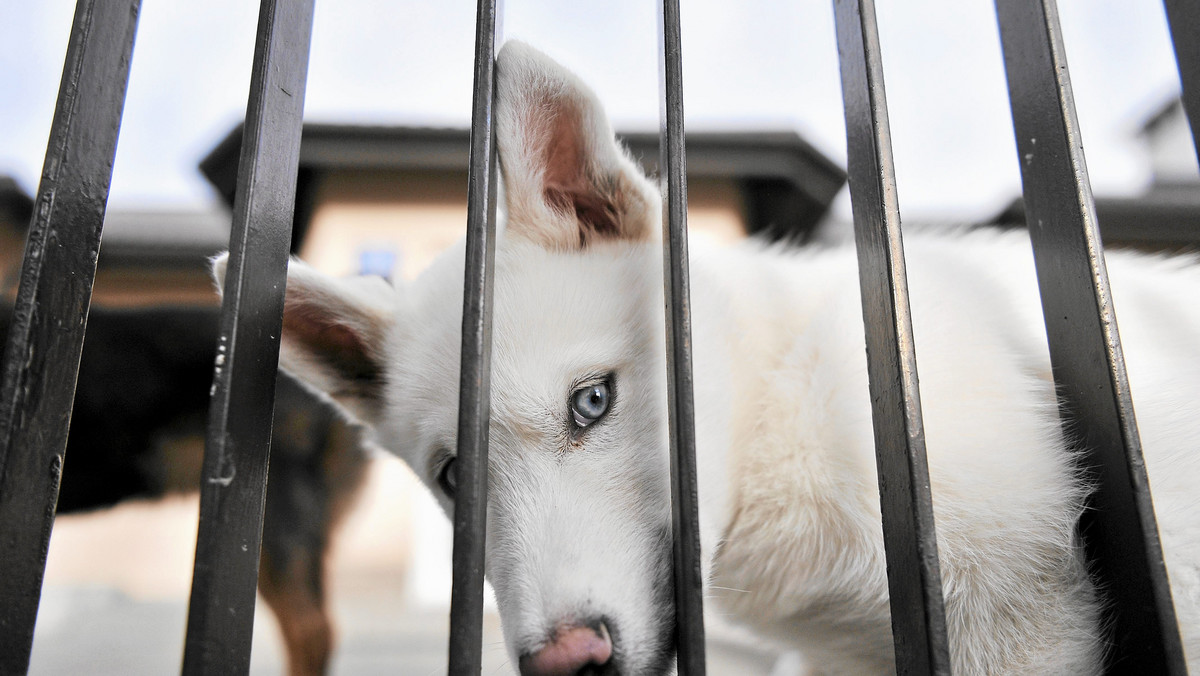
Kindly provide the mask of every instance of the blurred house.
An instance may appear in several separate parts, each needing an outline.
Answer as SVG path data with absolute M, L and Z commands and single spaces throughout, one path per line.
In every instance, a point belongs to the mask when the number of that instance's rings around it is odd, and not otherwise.
M 308 124 L 303 129 L 292 250 L 302 258 L 330 274 L 366 273 L 411 279 L 437 254 L 461 237 L 465 230 L 469 133 L 466 129 L 343 126 Z M 792 132 L 689 134 L 687 144 L 689 230 L 729 242 L 755 233 L 773 239 L 807 240 L 845 181 L 845 172 Z M 233 203 L 242 132 L 240 127 L 233 130 L 200 165 L 228 206 Z M 649 172 L 657 172 L 658 134 L 622 134 L 634 158 Z
M 469 133 L 466 129 L 343 126 L 307 124 L 303 132 L 291 252 L 330 274 L 373 274 L 411 278 L 465 232 Z M 770 239 L 807 240 L 846 180 L 843 170 L 792 132 L 695 134 L 688 136 L 689 230 L 728 242 L 755 233 Z M 224 206 L 208 210 L 109 211 L 106 216 L 92 303 L 98 307 L 140 307 L 160 305 L 209 305 L 217 303 L 207 271 L 207 258 L 227 248 L 242 132 L 239 125 L 201 162 L 201 169 L 225 201 Z M 20 258 L 34 203 L 14 181 L 0 176 L 0 296 L 12 303 L 18 282 Z M 658 134 L 625 134 L 629 149 L 650 173 L 657 170 Z
M 303 130 L 292 243 L 292 252 L 330 274 L 373 274 L 411 278 L 465 232 L 469 133 L 466 129 L 308 125 Z M 807 240 L 845 182 L 845 172 L 793 132 L 691 134 L 687 142 L 689 227 L 693 233 L 731 242 L 753 233 L 771 239 Z M 225 201 L 224 206 L 206 210 L 109 211 L 106 216 L 93 299 L 96 307 L 141 307 L 159 305 L 215 305 L 206 259 L 227 247 L 242 131 L 239 125 L 201 162 L 201 169 Z M 34 201 L 12 180 L 0 176 L 0 296 L 13 300 L 18 282 L 20 259 Z M 648 172 L 657 172 L 658 134 L 624 134 L 626 144 Z
M 206 210 L 111 211 L 106 215 L 92 302 L 94 306 L 216 305 L 218 301 L 209 273 L 208 259 L 228 247 L 230 223 L 229 215 L 222 209 Z
M 1144 122 L 1137 133 L 1137 138 L 1144 146 L 1151 162 L 1153 177 L 1149 187 L 1141 194 L 1134 197 L 1119 197 L 1095 196 L 1096 212 L 1103 242 L 1107 246 L 1125 246 L 1151 251 L 1200 251 L 1200 173 L 1197 168 L 1197 151 L 1192 139 L 1192 134 L 1181 100 L 1174 97 Z M 1024 200 L 1018 198 L 989 222 L 1001 225 L 1025 224 Z
M 207 211 L 109 211 L 106 216 L 92 302 L 97 307 L 141 307 L 161 305 L 214 305 L 218 302 L 207 269 L 207 258 L 228 247 L 229 215 L 218 209 Z M 12 305 L 19 282 L 19 272 L 33 207 L 33 199 L 10 178 L 0 176 L 0 305 Z
M 1146 146 L 1150 156 L 1154 177 L 1153 185 L 1160 190 L 1200 188 L 1200 172 L 1197 167 L 1196 147 L 1193 142 L 1192 132 L 1180 98 L 1172 98 L 1165 103 L 1142 124 L 1138 136 Z

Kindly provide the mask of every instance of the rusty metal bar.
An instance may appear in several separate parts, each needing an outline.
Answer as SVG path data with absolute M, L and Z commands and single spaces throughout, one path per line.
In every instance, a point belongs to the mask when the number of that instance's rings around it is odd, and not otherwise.
M 481 671 L 484 564 L 486 527 L 494 259 L 495 255 L 497 184 L 497 160 L 494 135 L 495 57 L 501 34 L 502 8 L 496 0 L 478 0 L 477 13 L 471 143 L 469 166 L 468 209 L 461 359 L 454 524 L 453 575 L 448 670 L 449 676 L 477 676 Z
M 49 541 L 55 512 L 76 383 L 127 84 L 141 0 L 80 0 L 77 4 L 56 109 L 21 272 L 19 289 L 4 357 L 0 396 L 0 674 L 18 674 L 27 671 Z
M 834 0 L 847 136 L 848 169 L 858 255 L 881 504 L 897 674 L 950 674 L 950 661 L 917 373 L 880 49 L 873 0 Z
M 1094 577 L 1112 602 L 1108 610 L 1113 645 L 1108 664 L 1110 674 L 1186 674 L 1186 669 L 1143 460 L 1073 100 L 1056 5 L 1053 0 L 996 0 L 1029 229 L 1033 246 L 1054 375 L 1059 390 L 1063 423 L 1087 448 L 1082 464 L 1098 486 L 1080 522 Z
M 249 666 L 276 376 L 297 174 L 314 0 L 262 0 L 235 200 L 201 486 L 201 510 L 183 664 L 183 674 L 246 674 Z
M 679 0 L 663 0 L 659 6 L 660 174 L 663 197 L 664 278 L 668 380 L 668 400 L 674 577 L 678 671 L 682 676 L 702 676 L 706 673 L 703 613 L 703 585 L 698 518 L 698 495 L 695 450 L 695 423 L 687 233 L 687 190 Z

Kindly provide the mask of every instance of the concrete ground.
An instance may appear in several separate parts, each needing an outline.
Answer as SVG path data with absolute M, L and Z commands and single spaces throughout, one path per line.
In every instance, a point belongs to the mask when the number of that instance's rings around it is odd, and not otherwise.
M 53 534 L 29 673 L 35 676 L 175 674 L 180 668 L 198 509 L 197 496 L 177 496 L 153 502 L 133 502 L 89 515 L 59 517 Z M 341 532 L 332 557 L 330 589 L 338 631 L 337 648 L 332 667 L 333 674 L 423 676 L 444 673 L 448 630 L 450 528 L 431 501 L 394 460 L 377 461 L 361 503 Z M 709 673 L 752 676 L 770 673 L 775 654 L 709 619 Z M 261 602 L 256 610 L 251 675 L 272 676 L 283 672 L 282 644 L 271 612 Z M 485 617 L 483 675 L 512 674 L 494 606 Z

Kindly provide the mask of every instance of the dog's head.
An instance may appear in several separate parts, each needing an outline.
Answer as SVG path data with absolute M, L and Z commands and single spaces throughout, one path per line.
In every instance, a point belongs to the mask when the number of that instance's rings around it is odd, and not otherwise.
M 510 652 L 524 674 L 661 674 L 670 669 L 674 620 L 671 577 L 670 510 L 665 421 L 665 381 L 660 231 L 660 199 L 656 190 L 616 142 L 607 119 L 590 90 L 560 66 L 525 45 L 509 43 L 498 56 L 496 130 L 505 190 L 506 226 L 497 252 L 492 362 L 487 551 L 487 573 L 495 589 Z M 462 247 L 447 252 L 416 281 L 402 289 L 364 280 L 334 280 L 294 262 L 289 271 L 281 365 L 376 430 L 379 442 L 404 458 L 449 512 L 453 511 L 463 272 Z

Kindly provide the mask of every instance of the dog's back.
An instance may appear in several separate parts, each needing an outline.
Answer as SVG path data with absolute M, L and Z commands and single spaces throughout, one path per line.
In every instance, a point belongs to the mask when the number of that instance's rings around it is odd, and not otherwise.
M 1023 234 L 985 232 L 949 237 L 911 237 L 906 244 L 919 377 L 954 663 L 970 673 L 1034 673 L 1048 665 L 1072 665 L 1070 673 L 1094 673 L 1104 649 L 1097 596 L 1087 576 L 1074 531 L 1085 494 L 1067 439 L 1062 436 L 1028 240 Z M 795 641 L 839 673 L 889 671 L 890 633 L 855 255 L 850 248 L 813 253 L 760 253 L 718 257 L 719 265 L 701 263 L 693 278 L 726 279 L 746 292 L 748 279 L 757 281 L 750 296 L 772 300 L 739 304 L 733 323 L 727 307 L 704 307 L 705 299 L 722 295 L 696 291 L 696 330 L 760 336 L 729 356 L 736 368 L 765 372 L 739 406 L 747 417 L 734 421 L 735 454 L 732 516 L 716 567 L 718 587 L 750 591 L 717 593 L 739 613 L 775 635 Z M 1110 268 L 1136 406 L 1178 610 L 1190 654 L 1197 655 L 1197 553 L 1200 504 L 1187 489 L 1200 473 L 1200 457 L 1192 451 L 1199 436 L 1200 362 L 1194 348 L 1200 335 L 1200 313 L 1181 300 L 1200 293 L 1200 271 L 1192 261 L 1113 253 Z

